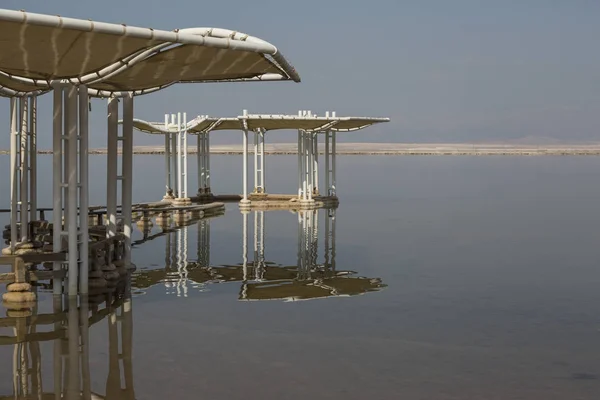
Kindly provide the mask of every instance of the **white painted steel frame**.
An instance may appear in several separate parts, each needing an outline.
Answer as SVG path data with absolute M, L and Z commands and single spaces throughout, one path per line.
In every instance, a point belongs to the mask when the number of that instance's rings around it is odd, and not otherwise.
M 31 86 L 33 95 L 40 94 L 50 89 L 54 83 L 62 80 L 74 84 L 85 84 L 89 86 L 98 83 L 123 71 L 138 63 L 149 60 L 155 55 L 168 46 L 185 44 L 260 53 L 270 57 L 269 61 L 281 72 L 281 76 L 271 76 L 276 74 L 265 74 L 249 78 L 228 79 L 232 81 L 291 80 L 299 82 L 300 78 L 296 71 L 275 46 L 263 40 L 241 33 L 229 30 L 217 28 L 196 28 L 182 29 L 172 32 L 130 26 L 119 24 L 113 24 L 12 10 L 0 9 L 0 21 L 13 22 L 31 26 L 59 27 L 64 30 L 73 30 L 85 33 L 92 32 L 113 35 L 118 37 L 144 39 L 153 40 L 163 42 L 135 52 L 114 63 L 99 70 L 83 71 L 81 76 L 74 78 L 67 76 L 56 76 L 54 80 L 42 79 L 32 79 L 4 72 L 0 62 L 0 74 L 21 84 L 27 84 Z M 98 90 L 91 88 L 89 94 L 96 96 L 124 96 L 128 94 L 144 94 L 145 90 L 128 92 L 111 92 L 104 90 Z M 20 96 L 25 93 L 9 87 L 0 87 L 0 93 L 7 96 Z M 36 71 L 41 74 L 51 75 L 55 74 L 54 67 L 50 66 L 48 71 Z M 156 88 L 146 89 L 146 91 L 158 90 L 167 85 Z M 221 81 L 218 79 L 210 79 L 205 81 Z

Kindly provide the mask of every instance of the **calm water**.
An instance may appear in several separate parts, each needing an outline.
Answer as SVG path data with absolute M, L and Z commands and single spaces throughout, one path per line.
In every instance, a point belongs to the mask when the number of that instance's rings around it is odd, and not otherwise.
M 225 215 L 162 236 L 156 226 L 150 234 L 156 237 L 136 246 L 132 257 L 137 265 L 130 312 L 115 308 L 89 328 L 90 390 L 110 398 L 257 399 L 598 399 L 600 385 L 600 157 L 388 157 L 344 156 L 339 159 L 338 185 L 341 202 L 334 219 L 325 210 L 300 216 L 287 211 L 264 212 L 264 268 L 256 268 L 254 220 L 262 221 L 260 212 L 247 215 L 248 268 L 244 269 L 243 218 L 236 205 L 228 207 Z M 79 371 L 76 361 L 69 362 L 69 340 L 32 342 L 29 353 L 40 354 L 43 392 L 53 392 L 55 378 Z M 136 178 L 133 201 L 149 201 L 163 197 L 162 157 L 140 156 L 135 158 Z M 294 192 L 295 157 L 271 156 L 267 158 L 267 189 L 272 192 Z M 212 159 L 215 192 L 239 192 L 238 157 L 223 156 Z M 14 345 L 0 346 L 0 395 L 13 395 Z M 91 157 L 92 175 L 103 183 L 104 157 Z M 38 313 L 52 313 L 52 298 L 41 293 Z M 104 186 L 91 188 L 92 204 L 104 203 Z M 54 350 L 64 353 L 62 367 L 54 365 Z M 0 207 L 8 207 L 8 192 L 0 192 Z M 195 177 L 191 168 L 190 192 L 195 190 Z M 0 157 L 0 167 L 6 172 L 8 160 Z M 13 336 L 13 329 L 2 328 L 2 335 Z M 39 192 L 51 193 L 47 180 Z M 50 197 L 40 200 L 40 206 L 50 206 Z M 37 331 L 52 331 L 52 325 L 43 325 Z M 42 164 L 50 168 L 50 158 L 42 158 Z M 260 226 L 256 246 L 261 249 Z M 125 353 L 121 364 L 115 354 Z M 127 379 L 133 386 L 123 391 Z M 132 329 L 133 341 L 126 339 Z

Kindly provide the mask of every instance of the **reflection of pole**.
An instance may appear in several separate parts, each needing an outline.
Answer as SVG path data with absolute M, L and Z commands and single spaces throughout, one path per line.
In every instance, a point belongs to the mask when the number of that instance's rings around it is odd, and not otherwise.
M 69 296 L 68 307 L 68 367 L 69 365 L 67 392 L 67 399 L 71 400 L 80 399 L 79 351 L 79 318 L 77 304 L 77 298 L 73 296 Z
M 331 266 L 333 271 L 335 271 L 336 267 L 335 261 L 336 251 L 335 246 L 336 248 L 336 210 L 334 209 L 330 209 L 329 211 L 329 215 L 331 219 Z
M 264 211 L 254 211 L 254 258 L 255 280 L 263 280 L 265 271 L 264 240 Z
M 133 381 L 132 352 L 133 348 L 133 328 L 132 305 L 132 300 L 128 292 L 123 304 L 122 309 L 121 331 L 122 333 L 122 359 L 124 374 L 125 388 L 125 392 L 122 398 L 131 400 L 135 399 L 135 395 Z
M 111 312 L 108 317 L 108 336 L 109 370 L 106 384 L 105 393 L 107 399 L 115 399 L 120 398 L 121 378 L 121 374 L 119 362 L 119 340 L 118 336 L 117 313 L 117 309 L 110 309 Z M 112 304 L 107 303 L 107 307 L 112 307 Z
M 53 346 L 53 350 L 54 390 L 56 400 L 61 399 L 62 387 L 62 370 L 63 372 L 61 349 L 61 337 L 54 340 Z M 62 311 L 63 306 L 62 303 L 62 296 L 54 296 L 53 301 L 53 313 L 58 316 Z M 54 331 L 56 332 L 60 331 L 61 327 L 61 323 L 57 321 L 54 324 Z
M 82 365 L 81 369 L 83 386 L 83 399 L 91 399 L 91 380 L 89 364 L 89 321 L 88 317 L 89 313 L 89 304 L 86 296 L 82 296 L 80 303 L 80 313 L 81 335 L 81 361 Z
M 243 230 L 242 234 L 243 238 L 242 240 L 243 242 L 243 255 L 242 253 L 243 261 L 243 282 L 247 281 L 247 275 L 248 259 L 247 255 L 248 249 L 247 251 L 248 243 L 247 232 L 248 212 L 242 212 L 243 222 Z

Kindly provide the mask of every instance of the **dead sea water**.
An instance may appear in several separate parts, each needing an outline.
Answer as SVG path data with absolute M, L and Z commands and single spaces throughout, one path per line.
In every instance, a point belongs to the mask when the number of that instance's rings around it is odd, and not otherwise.
M 81 345 L 68 340 L 80 333 L 66 322 L 75 315 L 67 313 L 56 325 L 38 317 L 37 333 L 59 331 L 59 335 L 29 335 L 25 346 L 14 345 L 14 328 L 0 327 L 0 397 L 31 391 L 35 379 L 39 392 L 27 394 L 34 399 L 40 393 L 54 393 L 56 384 L 74 399 L 81 389 L 73 384 L 75 376 L 90 376 L 80 388 L 108 398 L 246 399 L 261 398 L 306 399 L 596 399 L 600 389 L 600 157 L 447 157 L 341 156 L 338 161 L 338 190 L 340 205 L 333 215 L 324 210 L 301 215 L 282 210 L 247 214 L 247 246 L 244 252 L 243 217 L 236 205 L 228 205 L 225 215 L 162 235 L 159 227 L 152 228 L 149 241 L 136 229 L 133 259 L 138 268 L 132 280 L 131 300 L 103 314 L 100 309 Z M 134 202 L 159 200 L 164 192 L 163 159 L 159 156 L 136 156 Z M 240 156 L 214 156 L 211 163 L 213 188 L 216 193 L 238 193 L 241 185 Z M 295 193 L 295 156 L 267 156 L 267 190 L 273 193 Z M 105 156 L 90 157 L 91 180 L 100 183 L 90 188 L 91 205 L 105 203 Z M 41 290 L 38 315 L 53 314 L 52 296 Z M 40 207 L 51 206 L 49 179 L 40 179 Z M 30 369 L 27 383 L 13 378 L 38 359 L 40 370 Z M 195 187 L 195 158 L 190 157 L 190 191 Z M 50 171 L 51 157 L 40 156 L 40 171 Z M 87 364 L 72 355 L 85 348 L 89 351 Z M 0 209 L 9 206 L 9 192 L 0 192 Z M 0 167 L 7 172 L 9 157 L 1 156 Z M 7 189 L 7 173 L 0 180 Z

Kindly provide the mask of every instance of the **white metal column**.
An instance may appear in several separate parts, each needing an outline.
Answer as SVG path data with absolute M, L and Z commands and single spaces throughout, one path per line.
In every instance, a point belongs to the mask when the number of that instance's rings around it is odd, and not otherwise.
M 177 183 L 178 191 L 176 197 L 179 199 L 183 197 L 182 172 L 182 146 L 181 123 L 181 113 L 177 113 L 177 172 Z
M 30 202 L 30 221 L 34 221 L 37 220 L 37 97 L 34 96 L 30 98 L 29 110 L 30 114 L 29 120 L 30 124 L 29 149 L 29 182 L 30 186 L 29 190 Z
M 18 210 L 17 212 L 18 202 L 17 182 L 18 184 L 17 173 L 18 150 L 17 145 L 19 132 L 18 131 L 18 105 L 17 99 L 11 97 L 10 102 L 11 125 L 10 140 L 10 187 L 11 209 L 11 243 L 10 245 L 11 253 L 14 253 L 18 238 L 17 226 Z
M 165 198 L 172 198 L 173 196 L 172 176 L 171 171 L 171 142 L 170 133 L 164 133 L 165 145 L 165 179 L 166 177 L 165 188 L 166 192 L 165 194 Z M 169 118 L 168 114 L 165 114 L 165 130 L 168 130 Z
M 302 199 L 303 193 L 303 173 L 302 166 L 303 144 L 303 138 L 302 131 L 298 129 L 297 138 L 297 155 L 298 161 L 297 159 L 298 189 L 298 200 Z
M 325 195 L 328 196 L 330 195 L 330 139 L 330 131 L 325 131 L 325 144 L 324 149 L 325 165 Z
M 211 187 L 210 176 L 211 178 L 210 161 L 210 131 L 209 131 L 205 133 L 205 184 L 206 190 L 205 188 L 205 193 L 210 194 L 212 193 Z
M 247 169 L 248 163 L 248 127 L 247 120 L 243 118 L 243 126 L 244 130 L 243 135 L 243 197 L 240 204 L 249 204 L 247 189 L 247 179 L 248 173 Z M 243 110 L 243 116 L 246 117 L 248 116 L 247 110 Z
M 179 174 L 177 159 L 177 136 L 176 132 L 170 132 L 171 139 L 171 162 L 172 166 L 171 170 L 173 178 L 173 194 L 175 198 L 179 197 L 180 189 L 178 185 L 178 181 L 177 177 Z M 170 125 L 166 128 L 170 131 L 172 127 L 175 127 L 175 114 L 171 114 L 171 120 Z
M 20 193 L 19 197 L 20 207 L 20 214 L 19 218 L 20 222 L 20 242 L 26 242 L 29 240 L 28 236 L 29 226 L 28 222 L 29 212 L 29 208 L 28 193 L 29 189 L 28 178 L 28 169 L 29 161 L 28 152 L 29 148 L 28 143 L 28 99 L 24 97 L 19 98 L 20 138 L 19 161 L 19 173 L 20 177 L 19 182 Z
M 81 84 L 78 88 L 79 92 L 79 181 L 79 218 L 80 240 L 79 256 L 81 264 L 79 288 L 80 292 L 84 295 L 88 293 L 89 253 L 89 220 L 88 216 L 89 202 L 89 177 L 88 158 L 89 142 L 88 138 L 89 114 L 89 102 L 87 86 Z
M 63 100 L 64 86 L 60 84 L 53 84 L 53 178 L 52 182 L 53 186 L 53 252 L 58 253 L 62 251 L 63 215 L 63 153 L 62 149 L 63 143 Z M 62 294 L 62 280 L 55 277 L 53 280 L 53 294 L 58 295 Z M 53 271 L 56 275 L 62 268 L 62 262 L 53 262 Z
M 254 193 L 265 193 L 264 174 L 264 140 L 265 138 L 263 130 L 259 128 L 254 131 L 255 140 L 254 147 Z
M 118 166 L 118 144 L 119 136 L 118 132 L 119 108 L 119 102 L 118 98 L 113 97 L 108 99 L 107 128 L 107 207 L 107 238 L 116 236 L 117 232 L 117 188 Z
M 188 156 L 187 135 L 188 137 L 187 130 L 187 114 L 185 111 L 183 114 L 183 119 L 180 125 L 180 133 L 182 136 L 182 157 L 183 169 L 182 173 L 183 185 L 183 198 L 188 198 Z
M 125 244 L 124 242 L 125 252 L 124 256 L 126 268 L 130 268 L 131 260 L 131 246 L 132 224 L 132 198 L 133 176 L 133 118 L 134 110 L 133 95 L 129 94 L 123 98 L 123 105 L 122 158 L 122 188 L 121 186 L 122 200 L 123 232 L 125 237 Z
M 199 133 L 197 136 L 197 164 L 198 184 L 197 182 L 198 190 L 198 195 L 201 195 L 205 193 L 205 175 L 206 171 L 205 166 L 205 133 Z
M 312 133 L 313 139 L 313 190 L 315 195 L 319 195 L 319 187 L 318 172 L 319 168 L 318 161 L 318 133 Z

